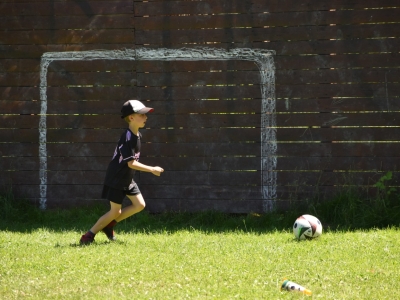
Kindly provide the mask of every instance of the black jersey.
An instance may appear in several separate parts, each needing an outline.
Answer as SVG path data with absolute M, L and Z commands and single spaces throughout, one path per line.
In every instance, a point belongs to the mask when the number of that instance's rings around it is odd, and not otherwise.
M 128 166 L 128 162 L 135 160 L 139 160 L 140 155 L 141 141 L 140 143 L 141 134 L 139 133 L 137 137 L 129 128 L 124 131 L 115 149 L 114 154 L 111 161 L 108 166 L 104 183 L 106 185 L 116 189 L 127 190 L 130 186 L 134 184 L 133 178 L 136 171 Z

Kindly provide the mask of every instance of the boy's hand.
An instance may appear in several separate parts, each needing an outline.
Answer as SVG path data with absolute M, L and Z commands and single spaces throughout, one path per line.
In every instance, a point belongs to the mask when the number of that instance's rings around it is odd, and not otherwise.
M 155 176 L 160 176 L 163 171 L 164 173 L 164 169 L 160 167 L 156 166 L 157 167 L 153 167 L 152 170 L 152 174 L 157 175 Z

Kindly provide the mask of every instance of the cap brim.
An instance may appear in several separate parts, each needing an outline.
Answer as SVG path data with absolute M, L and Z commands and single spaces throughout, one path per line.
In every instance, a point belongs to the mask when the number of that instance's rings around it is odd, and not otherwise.
M 136 112 L 137 113 L 141 114 L 145 114 L 153 111 L 155 109 L 153 108 L 145 107 Z
M 147 114 L 145 113 L 151 112 L 155 109 L 153 108 L 145 107 L 136 112 L 131 112 L 127 114 L 121 115 L 121 119 L 122 119 L 134 113 L 143 114 Z

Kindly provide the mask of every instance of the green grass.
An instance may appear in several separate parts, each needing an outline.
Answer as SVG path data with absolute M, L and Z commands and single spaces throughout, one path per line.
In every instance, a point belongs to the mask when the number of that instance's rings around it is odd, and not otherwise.
M 296 299 L 305 297 L 296 293 L 282 292 L 278 288 L 285 277 L 312 290 L 313 297 L 323 299 L 400 299 L 400 291 L 396 287 L 400 265 L 400 233 L 397 229 L 371 230 L 348 232 L 326 232 L 317 240 L 301 242 L 294 241 L 291 231 L 276 231 L 260 233 L 242 230 L 211 232 L 195 228 L 172 231 L 149 231 L 145 228 L 135 228 L 133 222 L 125 225 L 131 230 L 119 232 L 117 242 L 108 242 L 104 235 L 98 234 L 95 245 L 79 246 L 77 242 L 85 228 L 73 230 L 55 230 L 45 227 L 32 230 L 27 226 L 26 231 L 0 230 L 0 299 L 223 299 Z
M 84 208 L 75 210 L 55 211 L 41 211 L 20 200 L 16 200 L 11 194 L 0 197 L 0 299 L 306 299 L 400 299 L 400 291 L 397 287 L 400 264 L 400 240 L 399 221 L 394 218 L 398 212 L 397 198 L 378 200 L 384 203 L 387 213 L 379 218 L 379 224 L 374 226 L 370 210 L 356 199 L 335 198 L 335 204 L 313 203 L 305 211 L 256 215 L 230 215 L 212 212 L 192 214 L 187 213 L 154 215 L 143 212 L 119 224 L 116 228 L 118 238 L 117 242 L 109 242 L 103 233 L 98 233 L 94 245 L 80 246 L 78 242 L 80 237 L 105 211 L 106 207 Z M 294 240 L 291 227 L 297 215 L 307 212 L 317 215 L 325 226 L 323 235 L 315 240 L 299 242 Z M 293 292 L 280 291 L 280 285 L 285 277 L 313 291 L 313 296 L 309 297 Z M 366 208 L 365 217 L 356 209 L 346 210 L 346 203 L 353 207 Z M 354 212 L 344 218 L 341 213 Z

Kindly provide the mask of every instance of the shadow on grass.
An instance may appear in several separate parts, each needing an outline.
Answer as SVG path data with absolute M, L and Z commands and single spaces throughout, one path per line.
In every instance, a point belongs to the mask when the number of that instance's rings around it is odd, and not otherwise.
M 68 247 L 79 248 L 91 247 L 93 246 L 97 247 L 113 245 L 126 245 L 128 244 L 124 241 L 121 241 L 117 240 L 115 241 L 101 241 L 99 242 L 97 241 L 91 244 L 80 244 L 79 242 L 67 244 L 61 244 L 59 243 L 55 244 L 55 248 L 64 248 Z
M 230 232 L 235 231 L 261 233 L 275 231 L 290 230 L 298 214 L 295 211 L 283 213 L 253 214 L 253 213 L 238 215 L 211 211 L 194 213 L 172 213 L 151 214 L 145 210 L 119 223 L 117 228 L 118 232 L 163 233 L 167 232 L 171 233 L 184 230 L 194 230 L 206 232 Z M 71 209 L 49 209 L 44 211 L 39 209 L 27 201 L 20 199 L 14 199 L 12 195 L 0 196 L 0 230 L 28 233 L 36 230 L 45 228 L 52 231 L 71 231 L 86 232 L 109 208 L 108 204 Z
M 339 231 L 377 228 L 398 227 L 400 223 L 400 196 L 394 193 L 390 197 L 367 200 L 357 195 L 346 192 L 329 201 L 320 202 L 312 200 L 296 210 L 258 214 L 251 213 L 240 215 L 209 211 L 194 213 L 173 213 L 151 214 L 145 210 L 119 223 L 116 230 L 120 232 L 133 233 L 137 232 L 152 234 L 168 232 L 172 233 L 184 230 L 194 230 L 208 233 L 231 232 L 238 231 L 259 234 L 277 231 L 291 232 L 293 224 L 297 217 L 303 214 L 311 214 L 319 218 L 324 227 L 324 231 Z M 42 211 L 25 200 L 16 200 L 10 195 L 0 196 L 0 230 L 28 233 L 43 228 L 57 232 L 69 231 L 86 232 L 108 209 L 108 204 L 64 210 L 50 210 Z
M 204 232 L 230 232 L 234 231 L 260 233 L 279 231 L 290 230 L 296 217 L 294 212 L 283 214 L 276 213 L 264 214 L 251 214 L 241 215 L 216 212 L 182 213 L 171 213 L 151 214 L 145 210 L 119 223 L 116 228 L 120 232 L 128 232 L 133 233 L 137 232 L 150 234 L 163 233 L 167 232 L 172 233 L 184 230 L 194 230 Z M 49 210 L 43 211 L 31 207 L 29 211 L 19 212 L 16 214 L 9 214 L 7 217 L 0 220 L 0 230 L 28 233 L 45 228 L 52 231 L 76 231 L 84 233 L 93 226 L 97 219 L 107 211 L 107 207 L 99 206 L 98 207 L 63 210 Z

